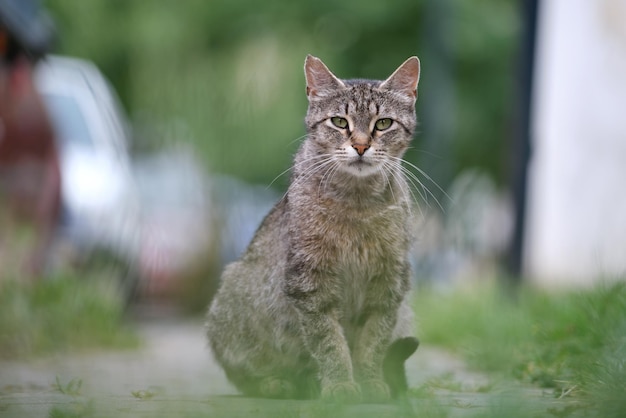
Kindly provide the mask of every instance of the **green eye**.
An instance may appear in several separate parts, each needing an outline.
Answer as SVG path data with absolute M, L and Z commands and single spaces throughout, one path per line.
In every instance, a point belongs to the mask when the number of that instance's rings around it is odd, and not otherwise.
M 375 129 L 380 131 L 388 129 L 392 124 L 392 119 L 388 118 L 384 118 L 376 121 L 375 125 Z
M 347 128 L 348 127 L 348 123 L 347 119 L 340 117 L 332 117 L 331 120 L 332 124 L 337 127 L 343 129 Z

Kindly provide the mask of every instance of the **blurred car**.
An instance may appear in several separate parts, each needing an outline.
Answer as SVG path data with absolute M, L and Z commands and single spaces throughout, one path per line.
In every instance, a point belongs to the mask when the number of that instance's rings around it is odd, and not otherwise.
M 212 244 L 211 213 L 206 173 L 190 151 L 180 148 L 167 149 L 155 154 L 143 156 L 135 160 L 134 169 L 143 210 L 142 241 L 139 259 L 140 290 L 143 296 L 154 297 L 166 296 L 177 291 L 188 274 L 201 263 L 205 262 Z
M 103 260 L 107 267 L 114 266 L 129 294 L 134 287 L 136 278 L 133 273 L 139 249 L 140 208 L 129 155 L 129 133 L 125 116 L 112 87 L 93 63 L 80 59 L 56 56 L 48 56 L 39 63 L 35 70 L 35 84 L 41 95 L 51 119 L 60 152 L 61 167 L 62 211 L 60 226 L 60 240 L 71 246 L 80 262 L 87 263 Z
M 262 221 L 281 197 L 277 192 L 265 186 L 259 185 L 253 185 L 229 176 L 213 176 L 211 185 L 212 195 L 215 202 L 214 206 L 215 216 L 219 221 L 218 225 L 219 231 L 217 232 L 220 238 L 220 258 L 223 266 L 238 259 L 245 251 Z

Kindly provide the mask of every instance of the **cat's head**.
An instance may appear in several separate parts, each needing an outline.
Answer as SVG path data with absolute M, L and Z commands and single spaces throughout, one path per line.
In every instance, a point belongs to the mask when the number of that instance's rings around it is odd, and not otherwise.
M 417 57 L 408 58 L 390 77 L 383 81 L 367 80 L 342 80 L 336 77 L 319 58 L 308 55 L 305 62 L 306 89 L 309 105 L 305 121 L 307 126 L 309 151 L 320 156 L 325 155 L 336 164 L 337 169 L 363 178 L 378 173 L 390 164 L 399 164 L 399 159 L 407 149 L 413 136 L 416 125 L 415 105 L 420 69 L 420 64 Z

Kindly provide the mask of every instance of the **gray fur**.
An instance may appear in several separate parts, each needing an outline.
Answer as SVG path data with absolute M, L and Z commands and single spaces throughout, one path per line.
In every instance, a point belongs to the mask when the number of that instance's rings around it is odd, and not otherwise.
M 412 139 L 416 125 L 415 103 L 420 61 L 411 57 L 385 81 L 337 79 L 319 59 L 308 55 L 305 65 L 309 106 L 306 117 L 307 135 L 295 157 L 290 188 L 264 220 L 241 259 L 227 266 L 223 274 L 221 286 L 209 309 L 206 326 L 212 352 L 233 384 L 246 395 L 293 398 L 321 397 L 348 401 L 389 399 L 390 390 L 382 375 L 383 360 L 391 342 L 412 334 L 411 312 L 407 300 L 410 284 L 408 254 L 410 239 L 410 191 L 400 168 L 400 160 Z M 377 131 L 374 123 L 382 118 L 390 118 L 394 122 L 387 130 Z M 339 129 L 330 119 L 334 117 L 345 118 L 349 123 L 348 129 Z M 355 144 L 367 148 L 361 158 Z

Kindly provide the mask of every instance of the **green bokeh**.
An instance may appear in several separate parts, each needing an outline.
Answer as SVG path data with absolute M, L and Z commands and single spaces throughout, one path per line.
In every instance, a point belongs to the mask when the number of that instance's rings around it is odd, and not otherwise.
M 418 109 L 420 132 L 407 158 L 423 167 L 443 188 L 461 169 L 481 168 L 501 184 L 505 176 L 519 20 L 517 2 L 510 0 L 434 0 L 350 1 L 310 0 L 303 1 L 267 0 L 260 2 L 241 0 L 149 0 L 49 0 L 45 3 L 56 19 L 59 29 L 59 43 L 55 52 L 94 60 L 114 84 L 134 122 L 141 122 L 136 147 L 151 149 L 172 141 L 190 141 L 212 171 L 234 175 L 255 183 L 267 184 L 288 166 L 304 131 L 303 119 L 306 107 L 302 66 L 307 52 L 322 58 L 339 77 L 385 78 L 408 56 L 417 55 L 423 60 Z M 285 187 L 286 176 L 276 185 Z

